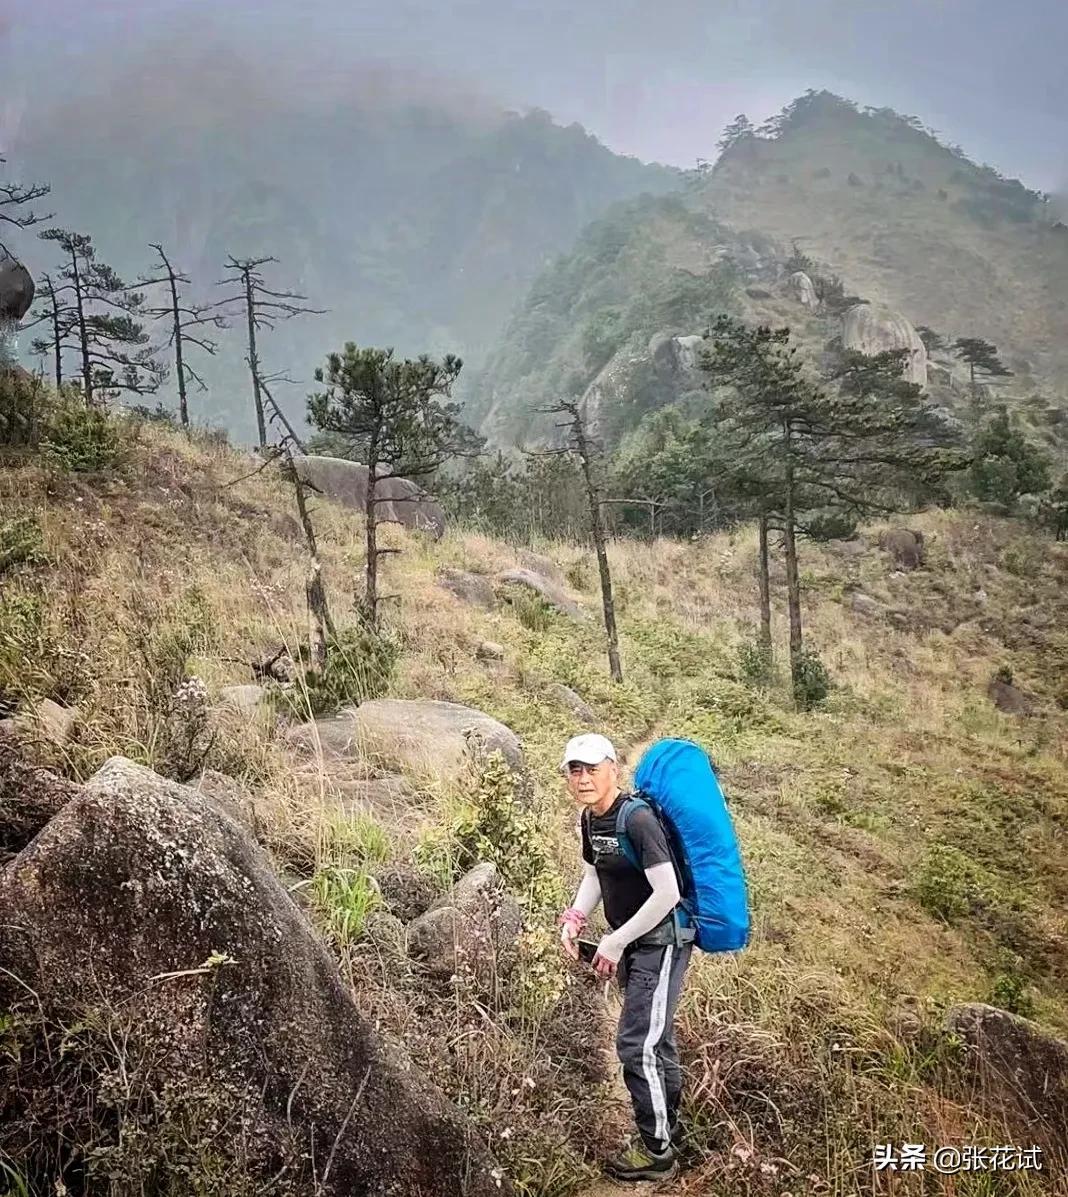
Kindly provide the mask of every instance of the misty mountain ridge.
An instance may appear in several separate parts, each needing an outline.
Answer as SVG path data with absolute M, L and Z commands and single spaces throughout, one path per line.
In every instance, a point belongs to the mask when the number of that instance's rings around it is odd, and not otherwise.
M 650 339 L 660 333 L 699 334 L 718 310 L 759 322 L 790 325 L 808 349 L 817 352 L 834 332 L 827 318 L 818 319 L 790 296 L 784 264 L 799 250 L 827 277 L 839 276 L 847 293 L 889 307 L 947 337 L 975 336 L 993 340 L 1015 374 L 1006 390 L 1023 402 L 1048 440 L 1064 419 L 1068 355 L 1062 332 L 1068 323 L 1068 236 L 1055 203 L 942 143 L 916 119 L 882 109 L 864 111 L 835 95 L 810 92 L 758 130 L 739 125 L 714 165 L 692 173 L 682 192 L 619 206 L 583 234 L 572 254 L 558 259 L 540 276 L 479 377 L 473 411 L 493 440 L 506 445 L 518 437 L 546 438 L 549 426 L 535 414 L 553 391 L 584 392 L 612 362 L 622 362 L 633 378 L 618 410 L 609 413 L 609 433 L 620 434 L 646 410 L 677 398 L 643 379 Z
M 150 242 L 162 241 L 173 260 L 193 278 L 192 296 L 211 301 L 227 255 L 278 257 L 265 271 L 268 286 L 299 291 L 327 314 L 280 324 L 260 345 L 265 367 L 310 383 L 313 368 L 346 340 L 396 346 L 399 352 L 457 353 L 476 366 L 537 271 L 556 253 L 569 248 L 581 228 L 614 201 L 645 191 L 663 191 L 676 184 L 677 172 L 615 155 L 579 126 L 559 127 L 546 112 L 509 113 L 449 83 L 360 64 L 349 76 L 269 69 L 220 44 L 199 54 L 150 50 L 88 94 L 51 105 L 23 106 L 14 98 L 7 110 L 9 169 L 18 177 L 48 180 L 57 224 L 93 235 L 100 255 L 131 281 L 151 266 Z M 248 438 L 254 424 L 238 329 L 222 336 L 220 356 L 204 368 L 212 393 L 193 414 Z M 54 265 L 46 249 L 25 234 L 18 246 L 35 274 Z M 278 397 L 300 418 L 306 385 Z

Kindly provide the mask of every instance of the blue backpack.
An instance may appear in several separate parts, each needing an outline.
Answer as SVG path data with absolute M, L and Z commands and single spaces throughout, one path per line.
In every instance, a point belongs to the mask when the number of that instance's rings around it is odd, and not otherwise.
M 707 952 L 735 951 L 747 945 L 750 922 L 746 884 L 737 840 L 719 783 L 707 753 L 689 740 L 663 739 L 652 745 L 642 756 L 635 774 L 636 795 L 622 804 L 617 821 L 617 835 L 620 847 L 634 867 L 641 867 L 626 831 L 626 821 L 639 805 L 651 808 L 664 827 L 673 854 L 681 891 L 680 922 L 693 926 L 696 946 Z

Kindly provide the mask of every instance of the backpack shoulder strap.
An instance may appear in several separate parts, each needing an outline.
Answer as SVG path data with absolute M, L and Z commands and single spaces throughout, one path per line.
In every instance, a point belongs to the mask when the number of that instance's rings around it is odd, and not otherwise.
M 650 805 L 644 798 L 630 795 L 621 803 L 616 820 L 616 835 L 620 848 L 630 864 L 640 870 L 640 862 L 626 829 L 627 822 L 634 811 L 642 807 L 651 809 Z

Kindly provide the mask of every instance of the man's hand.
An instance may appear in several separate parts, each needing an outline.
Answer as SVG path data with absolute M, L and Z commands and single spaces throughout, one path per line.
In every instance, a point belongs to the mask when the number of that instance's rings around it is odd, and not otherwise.
M 592 962 L 592 967 L 598 977 L 607 980 L 616 975 L 619 960 L 622 954 L 622 949 L 616 945 L 610 934 L 602 939 Z
M 561 916 L 559 922 L 561 930 L 560 938 L 562 947 L 566 955 L 577 961 L 579 957 L 579 952 L 576 941 L 584 930 L 587 922 L 586 916 L 577 908 L 573 907 L 565 911 Z

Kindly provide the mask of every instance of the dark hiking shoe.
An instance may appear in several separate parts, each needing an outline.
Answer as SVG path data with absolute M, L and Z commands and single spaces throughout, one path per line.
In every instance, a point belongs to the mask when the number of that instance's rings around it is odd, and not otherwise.
M 626 1181 L 661 1180 L 669 1179 L 677 1173 L 678 1167 L 674 1148 L 670 1144 L 663 1153 L 653 1152 L 638 1138 L 625 1150 L 607 1162 L 605 1171 L 617 1180 Z

